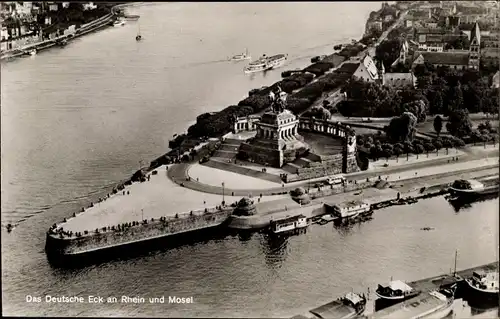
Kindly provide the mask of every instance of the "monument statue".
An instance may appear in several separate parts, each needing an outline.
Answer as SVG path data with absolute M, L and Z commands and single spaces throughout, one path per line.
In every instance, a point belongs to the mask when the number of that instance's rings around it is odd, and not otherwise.
M 278 86 L 276 90 L 273 92 L 272 90 L 269 94 L 269 96 L 271 100 L 271 106 L 272 112 L 280 113 L 284 111 L 286 108 L 286 103 L 287 93 L 283 91 L 282 90 L 280 86 Z

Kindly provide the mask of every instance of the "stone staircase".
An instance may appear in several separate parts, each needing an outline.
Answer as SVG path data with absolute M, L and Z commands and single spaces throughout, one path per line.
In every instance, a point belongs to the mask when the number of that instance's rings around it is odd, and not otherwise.
M 308 154 L 307 156 L 299 158 L 294 161 L 290 163 L 285 164 L 282 168 L 284 170 L 290 173 L 291 174 L 295 174 L 297 173 L 297 169 L 305 167 L 311 164 L 316 162 L 314 159 L 312 154 Z
M 242 141 L 243 140 L 234 139 L 230 139 L 228 138 L 223 142 L 221 146 L 215 153 L 212 157 L 212 159 L 226 161 L 235 159 Z

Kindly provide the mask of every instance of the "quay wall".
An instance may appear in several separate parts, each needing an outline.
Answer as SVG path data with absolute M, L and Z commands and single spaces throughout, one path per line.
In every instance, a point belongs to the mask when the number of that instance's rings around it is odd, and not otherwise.
M 233 207 L 224 207 L 220 209 L 215 209 L 185 213 L 176 217 L 167 217 L 159 219 L 145 220 L 133 226 L 129 224 L 118 228 L 103 227 L 86 234 L 69 236 L 57 231 L 48 231 L 47 236 L 46 249 L 48 253 L 53 253 L 59 255 L 74 255 L 101 249 L 143 241 L 181 233 L 195 231 L 222 224 L 228 219 L 233 210 Z

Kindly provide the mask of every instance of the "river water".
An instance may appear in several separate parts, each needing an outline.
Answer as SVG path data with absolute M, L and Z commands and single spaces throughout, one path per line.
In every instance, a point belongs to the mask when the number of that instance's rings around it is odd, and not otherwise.
M 331 53 L 332 45 L 361 37 L 369 11 L 380 9 L 380 3 L 294 3 L 176 3 L 154 4 L 130 8 L 130 13 L 141 15 L 140 22 L 130 22 L 125 27 L 111 28 L 77 39 L 64 48 L 42 52 L 36 56 L 2 64 L 1 129 L 2 138 L 1 203 L 2 224 L 17 223 L 17 227 L 10 235 L 2 229 L 2 297 L 3 315 L 52 316 L 290 316 L 335 298 L 349 290 L 362 291 L 393 278 L 413 280 L 448 271 L 452 267 L 455 250 L 459 251 L 458 269 L 495 261 L 497 257 L 498 200 L 477 203 L 457 212 L 442 198 L 428 200 L 409 207 L 394 207 L 378 212 L 374 220 L 350 229 L 336 229 L 331 226 L 315 226 L 306 234 L 276 244 L 257 234 L 246 240 L 234 237 L 75 270 L 64 270 L 50 267 L 44 254 L 45 234 L 48 227 L 97 197 L 101 196 L 144 164 L 166 152 L 171 135 L 184 131 L 200 113 L 219 110 L 244 98 L 250 89 L 271 84 L 280 79 L 281 70 L 249 76 L 242 73 L 244 64 L 225 61 L 227 57 L 248 50 L 255 58 L 263 54 L 289 53 L 289 61 L 285 69 L 304 67 L 314 55 Z M 28 296 L 97 296 L 107 297 L 136 296 L 146 298 L 145 304 L 105 304 L 26 302 Z M 194 297 L 194 305 L 150 304 L 147 297 L 169 296 Z M 188 191 L 173 185 L 166 195 L 189 204 Z M 139 27 L 144 40 L 136 43 L 135 36 Z M 419 231 L 424 226 L 436 227 L 433 232 Z

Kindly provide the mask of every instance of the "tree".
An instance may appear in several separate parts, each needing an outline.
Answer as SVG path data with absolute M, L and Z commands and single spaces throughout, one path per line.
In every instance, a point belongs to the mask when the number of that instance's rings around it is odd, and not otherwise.
M 399 156 L 404 153 L 404 149 L 402 144 L 400 143 L 396 143 L 393 149 L 393 153 L 396 157 L 397 161 L 398 161 Z
M 407 157 L 407 162 L 409 159 L 409 154 L 413 152 L 414 151 L 412 145 L 409 141 L 407 141 L 403 144 L 404 146 L 404 152 L 406 153 Z
M 480 139 L 481 133 L 480 135 L 479 131 L 475 130 L 473 131 L 472 131 L 470 135 L 474 146 L 475 146 L 477 142 L 479 142 L 481 138 Z
M 453 145 L 450 139 L 447 138 L 442 140 L 442 145 L 446 150 L 446 154 L 447 156 L 449 152 L 449 148 L 453 147 Z
M 400 39 L 393 39 L 389 40 L 385 40 L 381 43 L 376 48 L 375 56 L 377 60 L 382 61 L 386 69 L 389 69 L 392 63 L 398 58 L 400 51 L 402 43 Z
M 439 115 L 437 115 L 434 120 L 433 125 L 434 129 L 438 136 L 441 132 L 443 127 L 443 120 L 441 116 Z
M 483 142 L 484 148 L 486 148 L 486 144 L 488 140 L 489 142 L 489 135 L 487 134 L 481 134 L 479 137 L 481 142 Z
M 416 131 L 415 126 L 416 128 L 417 119 L 414 114 L 408 112 L 404 112 L 401 116 L 391 119 L 386 131 L 387 134 L 392 141 L 397 142 L 412 141 L 414 137 Z
M 430 142 L 426 142 L 424 145 L 425 150 L 427 154 L 427 158 L 429 156 L 429 152 L 431 152 L 435 149 L 434 145 Z
M 417 144 L 416 146 L 415 144 L 414 150 L 417 155 L 417 159 L 418 159 L 418 155 L 423 153 L 425 150 L 423 145 L 421 144 Z
M 469 115 L 468 111 L 465 109 L 457 109 L 459 110 L 454 110 L 450 113 L 448 121 L 446 127 L 449 133 L 454 136 L 459 137 L 463 137 L 471 134 L 472 130 L 472 124 Z
M 420 99 L 418 100 L 414 100 L 410 102 L 408 102 L 403 105 L 403 109 L 404 111 L 412 113 L 417 118 L 417 122 L 421 123 L 425 121 L 427 113 L 427 106 L 424 100 Z
M 464 101 L 463 100 L 463 95 L 461 85 L 457 85 L 457 86 L 450 88 L 448 98 L 448 105 L 447 109 L 448 113 L 453 111 L 458 110 L 463 108 Z
M 434 149 L 436 150 L 436 154 L 439 155 L 439 151 L 442 147 L 442 144 L 440 140 L 438 139 L 434 139 L 436 140 L 433 140 Z

